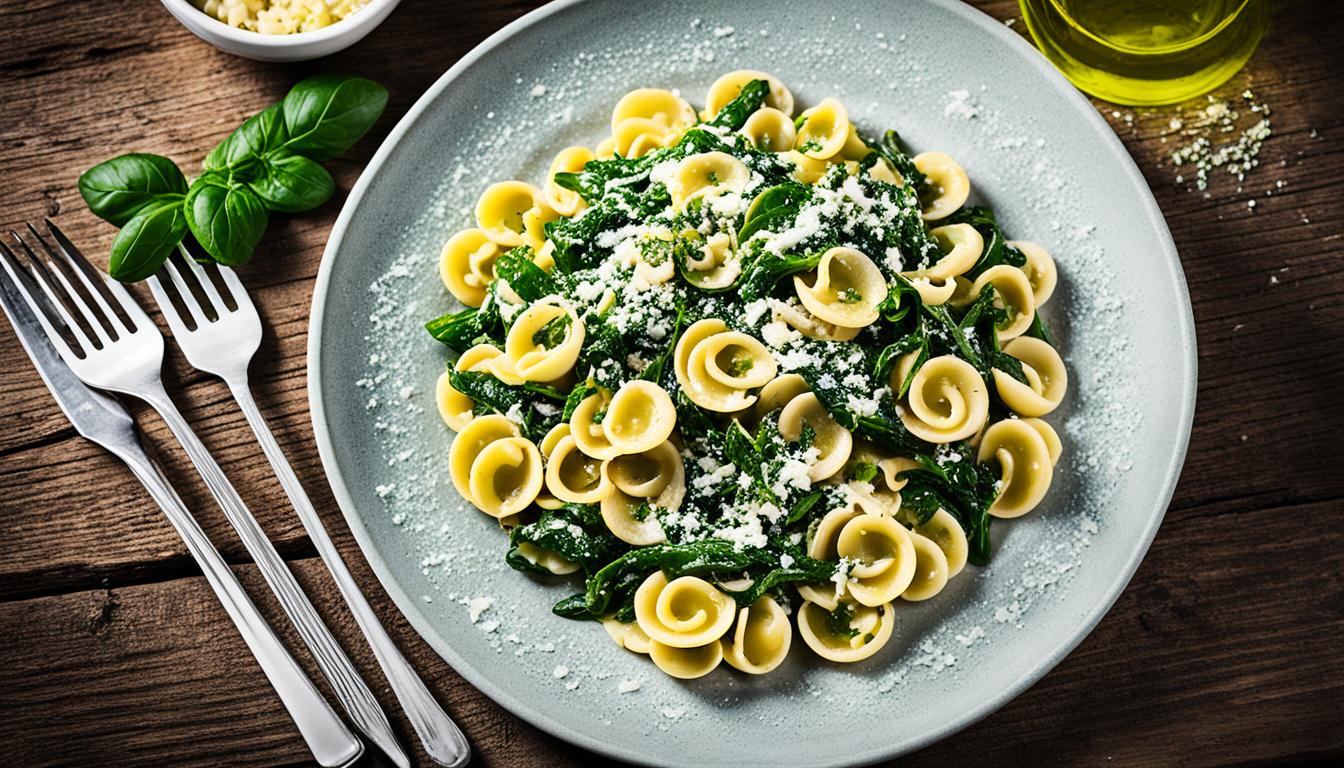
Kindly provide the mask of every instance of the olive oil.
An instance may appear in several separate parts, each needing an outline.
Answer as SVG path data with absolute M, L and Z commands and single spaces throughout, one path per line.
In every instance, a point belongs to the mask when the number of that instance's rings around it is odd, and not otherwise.
M 1269 0 L 1019 0 L 1024 19 L 1040 51 L 1079 88 L 1105 100 L 1128 105 L 1160 105 L 1180 102 L 1212 90 L 1240 70 L 1256 48 L 1269 21 Z

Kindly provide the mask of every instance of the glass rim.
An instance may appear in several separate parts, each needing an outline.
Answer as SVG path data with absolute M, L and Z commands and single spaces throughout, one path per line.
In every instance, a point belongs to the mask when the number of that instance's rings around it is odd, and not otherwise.
M 1061 4 L 1061 0 L 1047 0 L 1053 8 L 1072 27 L 1101 46 L 1117 51 L 1150 56 L 1175 53 L 1191 49 L 1211 39 L 1226 29 L 1250 4 L 1253 0 L 1242 0 L 1235 10 L 1228 14 L 1213 28 L 1193 39 L 1169 46 L 1156 48 L 1150 47 L 1138 47 L 1119 44 L 1100 37 L 1082 24 Z

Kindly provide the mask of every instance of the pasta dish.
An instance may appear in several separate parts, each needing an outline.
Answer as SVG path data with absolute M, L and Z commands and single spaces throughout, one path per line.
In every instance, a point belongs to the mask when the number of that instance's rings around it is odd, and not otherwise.
M 1038 506 L 1049 488 L 1062 441 L 1046 420 L 1067 392 L 1067 372 L 1039 310 L 1056 288 L 1056 265 L 1044 247 L 1006 238 L 989 208 L 967 204 L 971 189 L 964 168 L 941 151 L 907 155 L 897 134 L 865 135 L 831 97 L 800 111 L 785 84 L 765 73 L 737 70 L 713 83 L 700 110 L 669 90 L 640 88 L 614 105 L 610 135 L 594 148 L 573 146 L 558 153 L 540 185 L 505 180 L 486 187 L 475 209 L 475 226 L 450 237 L 438 263 L 446 289 L 465 307 L 428 322 L 428 331 L 457 355 L 436 384 L 440 415 L 454 432 L 447 468 L 458 493 L 504 529 L 508 565 L 543 578 L 572 579 L 578 591 L 553 608 L 561 616 L 600 622 L 615 641 L 677 678 L 700 678 L 724 662 L 746 674 L 767 674 L 787 657 L 795 631 L 810 650 L 830 662 L 858 662 L 881 650 L 910 604 L 933 598 L 968 565 L 989 562 L 991 520 L 1017 518 Z

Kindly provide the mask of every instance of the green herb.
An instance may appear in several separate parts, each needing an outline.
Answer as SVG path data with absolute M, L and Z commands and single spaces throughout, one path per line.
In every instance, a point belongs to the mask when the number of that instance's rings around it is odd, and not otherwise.
M 851 626 L 854 616 L 852 608 L 847 602 L 839 601 L 835 610 L 827 612 L 826 625 L 828 631 L 832 636 L 847 638 L 854 638 L 860 633 Z
M 878 467 L 874 464 L 866 462 L 859 462 L 854 465 L 852 472 L 853 479 L 862 482 L 870 482 L 875 479 L 878 473 Z
M 231 267 L 247 263 L 265 231 L 270 212 L 297 213 L 313 209 L 328 200 L 335 191 L 334 180 L 320 164 L 347 150 L 372 127 L 387 103 L 386 89 L 365 78 L 322 74 L 296 83 L 284 99 L 247 120 L 207 154 L 202 164 L 204 173 L 189 185 L 173 161 L 156 155 L 126 154 L 98 164 L 81 175 L 78 188 L 93 214 L 123 229 L 114 242 L 108 272 L 117 280 L 134 283 L 155 273 L 189 231 L 214 261 Z
M 549 321 L 534 333 L 532 339 L 533 343 L 549 350 L 557 348 L 564 342 L 572 323 L 570 315 L 566 312 Z

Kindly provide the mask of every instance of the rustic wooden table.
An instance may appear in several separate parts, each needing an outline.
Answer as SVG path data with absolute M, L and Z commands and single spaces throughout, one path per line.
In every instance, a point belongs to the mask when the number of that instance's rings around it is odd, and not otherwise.
M 1148 177 L 1180 249 L 1199 327 L 1200 400 L 1187 465 L 1162 529 L 1131 585 L 1090 637 L 1041 682 L 983 722 L 908 759 L 908 763 L 1213 764 L 1296 761 L 1344 755 L 1344 452 L 1344 341 L 1344 240 L 1344 80 L 1338 4 L 1281 3 L 1274 27 L 1247 69 L 1219 92 L 1235 96 L 1246 86 L 1273 109 L 1274 132 L 1242 185 L 1218 172 L 1207 196 L 1175 183 L 1169 116 L 1101 107 Z M 0 750 L 11 765 L 307 765 L 305 747 L 171 528 L 119 463 L 73 433 L 6 328 L 1 330 L 0 420 Z M 80 170 L 129 148 L 166 154 L 187 169 L 245 116 L 274 101 L 296 78 L 322 70 L 362 73 L 391 86 L 393 102 L 372 135 L 332 166 L 341 191 L 348 190 L 383 134 L 438 75 L 488 34 L 529 9 L 530 3 L 406 1 L 381 28 L 355 48 L 318 63 L 268 66 L 224 55 L 188 34 L 154 2 L 11 0 L 0 7 L 0 224 L 6 229 L 47 214 L 93 253 L 104 252 L 114 232 L 87 212 L 73 185 Z M 462 682 L 406 625 L 362 560 L 326 487 L 310 431 L 304 385 L 308 307 L 322 247 L 344 196 L 342 192 L 313 214 L 274 221 L 245 277 L 270 330 L 253 370 L 260 403 L 380 615 L 472 740 L 481 764 L 550 767 L 591 763 L 590 756 L 523 723 Z M 168 376 L 186 411 L 382 699 L 409 745 L 410 730 L 222 384 L 189 369 L 173 351 Z M 160 452 L 183 495 L 287 640 L 294 640 L 245 554 L 179 452 Z M 142 413 L 139 419 L 152 444 L 171 444 L 164 426 Z M 1017 17 L 1016 3 L 999 0 L 980 4 L 1001 20 Z

